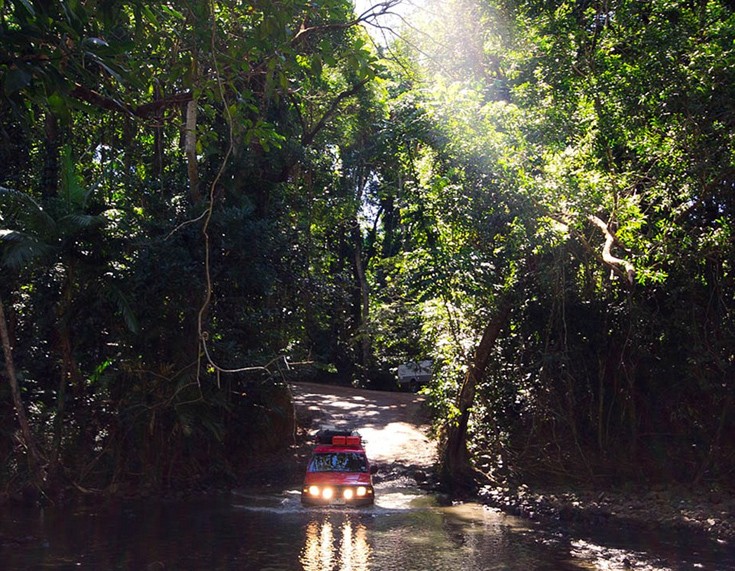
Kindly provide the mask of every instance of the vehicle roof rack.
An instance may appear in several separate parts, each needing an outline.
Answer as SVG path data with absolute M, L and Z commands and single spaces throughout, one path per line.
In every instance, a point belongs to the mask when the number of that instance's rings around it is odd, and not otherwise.
M 334 436 L 343 437 L 360 437 L 359 431 L 347 428 L 341 428 L 339 429 L 333 426 L 322 426 L 314 436 L 315 442 L 318 444 L 332 444 Z

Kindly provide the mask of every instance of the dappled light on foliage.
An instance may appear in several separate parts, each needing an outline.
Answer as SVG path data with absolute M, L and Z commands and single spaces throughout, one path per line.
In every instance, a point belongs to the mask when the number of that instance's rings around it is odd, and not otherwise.
M 547 480 L 731 482 L 735 463 L 734 251 L 735 13 L 725 0 L 628 2 L 424 0 L 408 11 L 391 1 L 355 7 L 347 0 L 265 3 L 116 0 L 103 2 L 0 1 L 0 244 L 3 353 L 0 375 L 0 481 L 27 482 L 50 496 L 67 489 L 116 492 L 235 481 L 255 456 L 289 444 L 294 434 L 293 406 L 286 382 L 296 379 L 396 391 L 396 367 L 411 360 L 432 360 L 432 381 L 424 392 L 444 443 L 442 462 L 448 483 L 529 477 Z M 335 404 L 370 430 L 386 456 L 395 453 L 373 421 L 376 404 L 347 400 Z

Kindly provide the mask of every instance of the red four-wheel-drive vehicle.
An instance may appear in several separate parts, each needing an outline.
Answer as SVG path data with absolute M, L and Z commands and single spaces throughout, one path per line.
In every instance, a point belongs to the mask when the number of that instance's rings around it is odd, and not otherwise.
M 344 505 L 359 506 L 372 505 L 374 501 L 374 492 L 371 475 L 376 471 L 371 469 L 359 433 L 352 431 L 343 431 L 324 429 L 318 432 L 316 438 L 317 442 L 308 464 L 301 494 L 301 502 L 306 505 Z

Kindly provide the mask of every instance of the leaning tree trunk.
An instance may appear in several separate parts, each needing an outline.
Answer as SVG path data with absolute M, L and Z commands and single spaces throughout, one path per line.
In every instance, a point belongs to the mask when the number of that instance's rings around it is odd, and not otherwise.
M 467 435 L 469 418 L 474 402 L 477 384 L 482 379 L 490 358 L 492 349 L 503 327 L 509 318 L 511 306 L 509 297 L 507 293 L 500 303 L 494 316 L 486 326 L 459 393 L 457 401 L 459 412 L 459 420 L 454 424 L 450 425 L 442 455 L 441 470 L 441 479 L 445 486 L 454 491 L 466 491 L 474 488 L 476 475 L 471 463 L 470 455 L 467 449 Z
M 43 458 L 37 446 L 28 421 L 22 401 L 12 354 L 12 349 L 2 301 L 0 298 L 0 339 L 2 343 L 5 359 L 5 367 L 9 382 L 14 406 L 20 429 L 23 444 L 27 451 L 31 478 L 34 484 L 40 488 L 43 483 Z

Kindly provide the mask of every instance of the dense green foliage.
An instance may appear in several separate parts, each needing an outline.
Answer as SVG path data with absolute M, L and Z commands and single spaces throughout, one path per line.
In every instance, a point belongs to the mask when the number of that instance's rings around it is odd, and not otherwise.
M 339 148 L 359 145 L 359 119 L 371 115 L 376 60 L 348 2 L 309 3 L 169 2 L 156 6 L 136 1 L 49 2 L 20 0 L 0 3 L 0 57 L 3 174 L 0 184 L 3 277 L 0 298 L 5 306 L 17 373 L 17 377 L 52 487 L 63 475 L 81 486 L 108 486 L 133 480 L 151 486 L 172 484 L 208 473 L 229 477 L 242 452 L 259 447 L 270 427 L 287 444 L 294 416 L 287 399 L 273 396 L 272 379 L 259 388 L 258 372 L 238 370 L 263 365 L 282 352 L 337 363 L 340 344 L 355 333 L 350 293 L 352 228 L 359 202 L 342 169 Z M 0 451 L 8 479 L 26 473 L 7 383 L 3 381 Z
M 509 468 L 544 477 L 578 478 L 729 479 L 734 466 L 732 401 L 735 355 L 733 320 L 733 107 L 735 60 L 732 7 L 722 2 L 449 2 L 468 22 L 432 28 L 432 40 L 413 39 L 431 64 L 426 66 L 427 106 L 440 134 L 432 184 L 442 184 L 437 227 L 449 230 L 440 250 L 453 261 L 442 294 L 457 314 L 453 322 L 475 343 L 504 300 L 513 302 L 511 316 L 479 383 L 469 444 L 477 465 L 489 471 Z M 460 342 L 443 362 L 466 366 L 472 364 Z M 450 396 L 456 393 L 456 378 L 446 377 L 449 388 L 439 385 L 434 390 Z M 445 45 L 463 47 L 448 55 Z
M 109 489 L 130 484 L 159 487 L 208 478 L 235 479 L 249 455 L 288 441 L 294 416 L 285 386 L 258 368 L 281 355 L 313 364 L 299 374 L 384 388 L 393 385 L 391 369 L 407 359 L 432 357 L 437 371 L 429 391 L 439 425 L 448 431 L 468 412 L 468 459 L 483 472 L 569 478 L 731 479 L 735 463 L 733 400 L 735 376 L 733 193 L 735 182 L 735 12 L 723 0 L 587 1 L 434 0 L 390 46 L 374 46 L 348 0 L 192 3 L 175 0 L 156 6 L 137 0 L 0 0 L 0 156 L 5 167 L 0 176 L 0 298 L 9 335 L 0 378 L 0 479 Z M 11 391 L 17 384 L 41 461 L 33 459 Z M 477 347 L 484 331 L 502 316 L 502 332 L 487 355 Z M 393 6 L 389 1 L 364 16 L 364 23 Z

